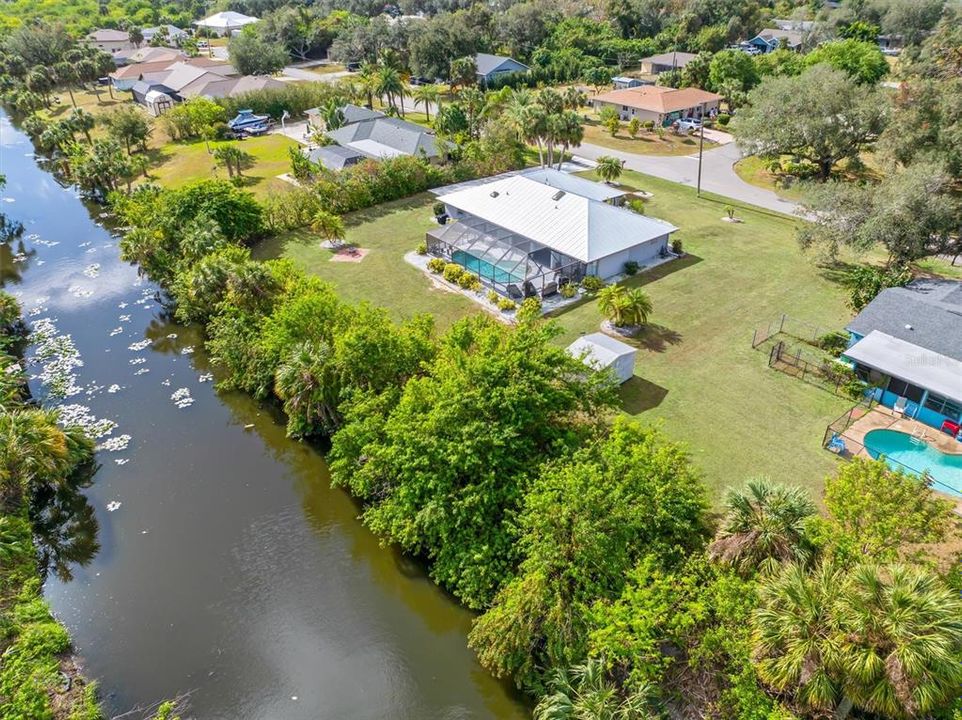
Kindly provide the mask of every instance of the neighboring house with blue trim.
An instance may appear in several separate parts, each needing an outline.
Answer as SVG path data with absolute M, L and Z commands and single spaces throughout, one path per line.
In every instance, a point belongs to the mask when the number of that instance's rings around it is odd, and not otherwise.
M 763 55 L 780 48 L 799 52 L 803 47 L 806 32 L 799 29 L 786 29 L 777 27 L 763 29 L 754 37 L 747 41 L 747 44 L 759 50 Z
M 889 408 L 904 405 L 904 414 L 937 429 L 947 420 L 957 424 L 962 422 L 962 281 L 925 279 L 915 281 L 903 288 L 890 288 L 883 291 L 856 316 L 846 328 L 851 337 L 850 345 L 842 356 L 851 362 L 859 378 L 876 386 L 871 395 L 881 404 Z
M 492 81 L 499 76 L 516 72 L 525 72 L 529 69 L 527 65 L 519 62 L 510 57 L 500 56 L 483 53 L 478 53 L 475 57 L 478 83 L 482 85 L 487 85 Z

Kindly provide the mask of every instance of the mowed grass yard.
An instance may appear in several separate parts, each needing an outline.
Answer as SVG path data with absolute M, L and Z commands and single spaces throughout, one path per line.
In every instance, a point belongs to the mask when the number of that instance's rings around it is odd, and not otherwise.
M 220 166 L 209 152 L 203 140 L 184 142 L 169 142 L 148 151 L 151 159 L 149 170 L 152 179 L 167 187 L 176 188 L 193 181 L 209 178 L 228 179 L 227 169 Z M 296 141 L 279 134 L 269 134 L 237 142 L 238 147 L 253 157 L 252 167 L 243 171 L 243 186 L 261 200 L 272 191 L 281 191 L 289 188 L 289 184 L 276 176 L 290 171 L 289 147 L 299 145 Z M 213 150 L 218 143 L 212 140 L 210 146 Z
M 851 404 L 803 382 L 769 369 L 766 355 L 749 347 L 753 328 L 783 313 L 838 328 L 850 317 L 842 291 L 798 248 L 794 236 L 795 219 L 739 207 L 740 225 L 722 222 L 728 200 L 695 197 L 694 190 L 628 171 L 622 182 L 654 194 L 645 211 L 675 224 L 689 256 L 629 280 L 627 284 L 644 286 L 655 304 L 650 329 L 635 344 L 640 348 L 634 378 L 621 389 L 624 411 L 645 421 L 660 423 L 671 437 L 684 441 L 704 473 L 716 504 L 721 502 L 724 489 L 753 476 L 765 475 L 819 492 L 824 478 L 834 467 L 833 457 L 819 447 L 825 426 Z M 360 264 L 330 262 L 331 252 L 320 247 L 320 238 L 304 230 L 266 241 L 254 253 L 261 258 L 286 256 L 308 271 L 333 283 L 344 298 L 386 306 L 398 320 L 421 311 L 434 314 L 442 328 L 467 313 L 482 311 L 465 297 L 431 287 L 431 280 L 403 260 L 433 224 L 430 209 L 433 197 L 426 194 L 346 216 L 348 241 L 371 251 Z M 591 299 L 556 316 L 562 332 L 557 342 L 567 344 L 582 333 L 597 332 L 602 317 Z
M 634 140 L 628 133 L 627 124 L 623 121 L 614 138 L 600 122 L 596 116 L 589 114 L 587 121 L 583 123 L 584 133 L 583 142 L 624 152 L 651 155 L 690 155 L 698 152 L 699 139 L 696 135 L 688 136 L 677 135 L 671 128 L 666 128 L 663 137 L 659 138 L 656 132 L 641 129 Z M 717 147 L 706 139 L 705 150 Z

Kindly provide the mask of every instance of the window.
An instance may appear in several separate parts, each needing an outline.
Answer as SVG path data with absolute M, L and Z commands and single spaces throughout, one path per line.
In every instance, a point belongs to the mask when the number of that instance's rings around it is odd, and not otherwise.
M 920 403 L 924 393 L 923 389 L 894 377 L 889 380 L 888 390 L 896 395 L 905 397 L 909 400 L 916 403 Z
M 955 421 L 959 421 L 962 416 L 962 404 L 953 401 L 938 395 L 930 392 L 924 404 L 925 407 L 943 415 Z

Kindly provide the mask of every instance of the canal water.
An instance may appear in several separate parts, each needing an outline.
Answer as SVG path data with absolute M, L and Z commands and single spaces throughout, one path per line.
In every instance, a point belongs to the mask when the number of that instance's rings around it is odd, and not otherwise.
M 0 170 L 8 179 L 0 210 L 26 226 L 22 238 L 0 245 L 0 285 L 20 299 L 29 322 L 42 331 L 42 342 L 29 350 L 32 390 L 100 431 L 99 469 L 91 485 L 53 516 L 66 533 L 51 532 L 52 555 L 66 558 L 60 573 L 51 570 L 44 590 L 56 614 L 69 627 L 88 675 L 100 681 L 108 710 L 117 713 L 189 691 L 193 715 L 201 719 L 284 719 L 297 720 L 519 718 L 529 715 L 523 702 L 482 670 L 465 644 L 472 616 L 426 579 L 422 568 L 380 542 L 357 521 L 358 507 L 344 492 L 332 490 L 323 457 L 314 449 L 286 438 L 281 419 L 243 395 L 217 392 L 195 330 L 171 323 L 156 300 L 156 289 L 119 258 L 118 237 L 104 226 L 100 208 L 88 205 L 37 164 L 30 141 L 3 116 L 0 120 Z

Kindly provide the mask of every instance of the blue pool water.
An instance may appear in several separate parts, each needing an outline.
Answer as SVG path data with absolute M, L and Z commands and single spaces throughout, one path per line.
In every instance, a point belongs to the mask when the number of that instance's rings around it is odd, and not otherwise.
M 878 429 L 866 433 L 864 445 L 874 459 L 883 456 L 891 467 L 903 470 L 910 469 L 920 474 L 926 469 L 935 482 L 934 489 L 962 496 L 962 455 L 946 454 L 925 442 L 914 439 L 908 434 L 892 430 Z
M 500 283 L 519 283 L 523 281 L 522 278 L 466 252 L 458 250 L 452 253 L 452 261 L 462 266 L 486 279 L 492 279 Z

